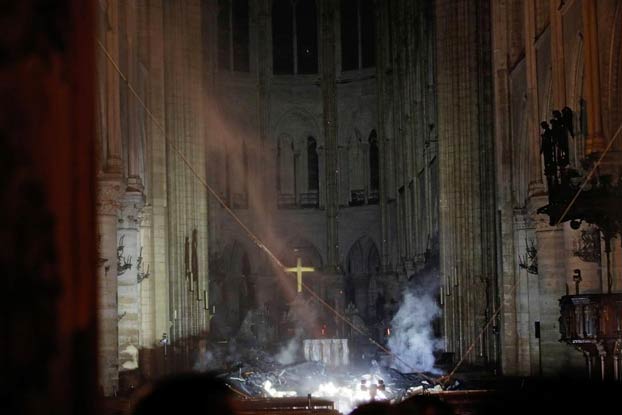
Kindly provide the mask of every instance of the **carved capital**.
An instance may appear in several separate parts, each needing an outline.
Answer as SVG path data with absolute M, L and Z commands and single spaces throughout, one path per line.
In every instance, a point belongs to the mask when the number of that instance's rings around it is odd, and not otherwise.
M 98 215 L 117 215 L 121 206 L 120 199 L 122 192 L 122 188 L 121 181 L 114 178 L 110 178 L 102 177 L 97 182 L 97 191 L 96 206 Z
M 126 192 L 121 198 L 120 202 L 119 221 L 119 226 L 122 228 L 138 228 L 141 224 L 143 218 L 144 198 L 142 193 L 134 192 Z

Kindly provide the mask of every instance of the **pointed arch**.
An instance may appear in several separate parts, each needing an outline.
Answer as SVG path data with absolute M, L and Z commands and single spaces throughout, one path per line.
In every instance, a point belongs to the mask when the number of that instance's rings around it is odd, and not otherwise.
M 346 274 L 354 276 L 372 275 L 378 272 L 380 265 L 380 257 L 378 248 L 374 241 L 368 236 L 362 236 L 352 244 L 348 252 L 345 266 Z

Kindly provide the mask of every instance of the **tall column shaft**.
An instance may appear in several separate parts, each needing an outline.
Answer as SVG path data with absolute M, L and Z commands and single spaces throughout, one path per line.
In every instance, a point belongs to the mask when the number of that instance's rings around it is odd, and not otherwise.
M 97 208 L 97 219 L 99 242 L 98 292 L 99 300 L 98 310 L 99 324 L 99 369 L 98 373 L 100 386 L 106 396 L 112 396 L 118 389 L 118 334 L 117 321 L 118 317 L 117 300 L 117 234 L 118 214 L 120 207 L 119 199 L 122 193 L 121 182 L 117 176 L 110 178 L 99 178 L 98 183 Z
M 117 235 L 119 243 L 118 249 L 122 257 L 120 270 L 117 278 L 118 284 L 117 288 L 118 310 L 119 321 L 118 326 L 119 364 L 120 371 L 138 369 L 138 352 L 140 345 L 141 302 L 140 289 L 138 281 L 138 261 L 142 254 L 141 249 L 140 226 L 142 218 L 143 198 L 142 194 L 137 192 L 129 192 L 122 196 L 120 213 L 118 222 Z
M 199 334 L 207 329 L 207 321 L 202 292 L 207 289 L 208 278 L 207 243 L 208 224 L 207 191 L 202 183 L 206 178 L 206 156 L 203 120 L 203 88 L 202 19 L 201 0 L 163 2 L 164 30 L 164 45 L 165 119 L 168 144 L 167 152 L 168 257 L 170 320 L 172 324 L 173 340 L 178 340 Z M 187 272 L 186 256 L 191 260 L 195 256 L 197 269 L 193 268 L 192 277 Z M 190 241 L 191 252 L 186 255 L 186 238 Z
M 98 53 L 99 82 L 100 88 L 99 93 L 100 113 L 103 119 L 101 129 L 103 149 L 103 167 L 105 172 L 117 174 L 122 173 L 122 151 L 120 105 L 120 83 L 119 76 L 114 67 L 108 61 L 108 57 L 102 52 Z M 100 32 L 100 38 L 103 46 L 112 60 L 119 63 L 119 0 L 112 0 L 107 2 L 101 21 Z
M 586 155 L 603 152 L 605 148 L 606 142 L 603 131 L 601 105 L 600 73 L 597 18 L 596 14 L 597 0 L 582 0 L 583 33 L 584 35 L 585 86 L 587 101 L 588 127 L 588 132 L 585 151 Z
M 320 33 L 321 45 L 321 80 L 323 111 L 323 126 L 325 138 L 325 158 L 326 194 L 327 263 L 330 268 L 336 269 L 339 263 L 338 218 L 338 161 L 337 132 L 338 125 L 337 114 L 335 47 L 335 6 L 334 2 L 323 0 L 320 4 L 321 17 L 320 21 L 321 29 Z
M 441 272 L 444 278 L 444 293 L 451 298 L 446 298 L 444 315 L 448 350 L 461 356 L 472 343 L 475 347 L 467 359 L 471 362 L 496 359 L 493 353 L 495 340 L 491 331 L 486 331 L 481 339 L 479 334 L 492 314 L 496 299 L 494 270 L 496 265 L 496 250 L 494 216 L 494 148 L 491 124 L 490 43 L 489 35 L 490 15 L 489 2 L 466 0 L 439 0 L 436 4 L 436 31 L 439 144 L 440 211 Z

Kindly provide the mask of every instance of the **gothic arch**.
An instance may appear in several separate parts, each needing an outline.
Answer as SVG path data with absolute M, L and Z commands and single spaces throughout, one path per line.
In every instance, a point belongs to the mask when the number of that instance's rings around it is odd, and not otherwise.
M 345 270 L 346 274 L 354 277 L 359 276 L 368 276 L 377 273 L 380 263 L 380 256 L 377 246 L 371 237 L 367 236 L 362 236 L 353 243 L 348 252 L 346 259 Z
M 346 258 L 345 271 L 345 300 L 347 304 L 354 303 L 356 307 L 363 317 L 369 316 L 371 308 L 373 308 L 376 298 L 378 290 L 378 282 L 374 277 L 379 270 L 380 258 L 377 247 L 373 240 L 368 236 L 362 236 L 351 245 Z
M 277 139 L 275 153 L 277 172 L 281 177 L 277 176 L 277 187 L 279 191 L 278 206 L 283 207 L 316 207 L 320 205 L 323 166 L 321 137 L 317 125 L 310 114 L 298 107 L 286 112 L 278 119 L 274 129 Z M 286 148 L 283 142 L 285 136 L 291 143 Z M 291 184 L 286 181 L 291 179 Z

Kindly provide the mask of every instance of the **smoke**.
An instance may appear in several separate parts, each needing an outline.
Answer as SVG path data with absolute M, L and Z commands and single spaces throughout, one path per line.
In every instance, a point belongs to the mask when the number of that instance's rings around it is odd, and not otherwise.
M 287 365 L 292 364 L 296 362 L 299 354 L 302 332 L 298 331 L 295 336 L 286 343 L 279 351 L 275 356 L 275 360 L 279 363 L 283 365 Z
M 394 360 L 393 367 L 403 372 L 411 372 L 415 371 L 426 372 L 440 372 L 434 367 L 435 361 L 434 352 L 441 348 L 441 341 L 434 336 L 432 323 L 440 314 L 440 310 L 435 299 L 436 283 L 430 282 L 430 278 L 420 278 L 416 287 L 411 288 L 404 294 L 400 308 L 392 320 L 392 332 L 388 342 L 389 349 L 400 358 Z M 435 279 L 431 281 L 439 281 Z

